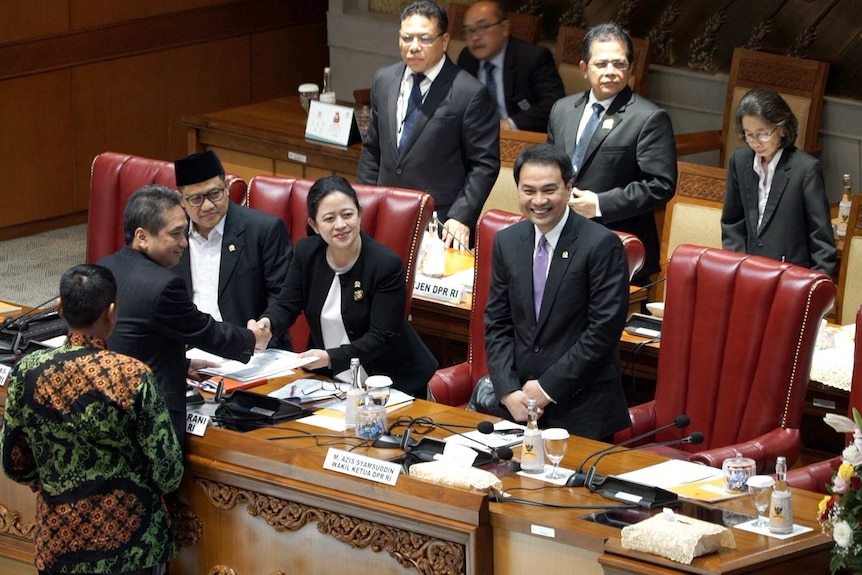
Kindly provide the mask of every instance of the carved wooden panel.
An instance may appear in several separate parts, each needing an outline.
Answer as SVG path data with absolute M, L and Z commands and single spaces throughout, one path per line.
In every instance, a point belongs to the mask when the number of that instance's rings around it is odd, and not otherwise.
M 738 78 L 739 82 L 773 85 L 779 92 L 781 88 L 806 91 L 814 90 L 818 77 L 817 69 L 790 66 L 743 57 L 739 62 L 739 71 Z
M 9 535 L 32 541 L 35 523 L 29 522 L 22 522 L 21 515 L 18 511 L 11 510 L 0 503 L 0 534 Z
M 394 527 L 271 496 L 202 478 L 195 478 L 211 504 L 221 509 L 229 510 L 244 504 L 249 515 L 262 518 L 276 531 L 296 531 L 310 523 L 316 523 L 318 532 L 331 537 L 354 548 L 368 548 L 377 553 L 385 551 L 404 567 L 412 567 L 423 575 L 464 573 L 466 568 L 465 549 L 463 545 Z
M 718 179 L 711 177 L 687 173 L 681 173 L 679 177 L 677 191 L 677 195 L 693 198 L 723 203 L 725 192 L 725 179 Z

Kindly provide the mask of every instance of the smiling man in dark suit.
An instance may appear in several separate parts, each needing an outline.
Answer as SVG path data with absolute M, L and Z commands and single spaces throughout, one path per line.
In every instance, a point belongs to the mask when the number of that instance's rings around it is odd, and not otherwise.
M 526 422 L 528 399 L 535 399 L 540 409 L 540 427 L 564 427 L 572 434 L 610 442 L 615 432 L 631 425 L 622 386 L 618 344 L 628 309 L 628 271 L 624 249 L 617 235 L 601 225 L 579 215 L 567 205 L 572 189 L 572 169 L 569 157 L 549 144 L 524 149 L 513 167 L 520 210 L 527 219 L 497 233 L 493 247 L 491 283 L 484 316 L 487 362 L 496 394 L 514 421 Z
M 580 67 L 591 88 L 588 92 L 567 97 L 557 102 L 551 111 L 547 141 L 566 153 L 571 158 L 575 174 L 571 206 L 581 216 L 597 219 L 612 229 L 635 234 L 645 246 L 646 258 L 643 268 L 633 277 L 633 283 L 644 286 L 650 275 L 659 271 L 659 240 L 653 212 L 668 202 L 675 192 L 677 173 L 675 142 L 670 119 L 667 113 L 629 88 L 633 57 L 631 37 L 617 24 L 609 23 L 594 27 L 585 36 Z
M 499 129 L 494 106 L 484 86 L 446 57 L 449 36 L 446 32 L 448 21 L 445 10 L 436 3 L 423 0 L 410 5 L 402 11 L 399 38 L 402 62 L 377 70 L 373 81 L 371 95 L 371 119 L 358 168 L 357 183 L 425 190 L 433 197 L 438 215 L 444 222 L 444 239 L 448 245 L 465 246 L 469 244 L 470 235 L 499 172 Z
M 525 42 L 510 36 L 510 22 L 500 3 L 496 1 L 480 0 L 469 7 L 464 16 L 463 29 L 467 45 L 458 58 L 458 65 L 480 80 L 488 89 L 489 93 L 497 108 L 501 129 L 515 129 L 542 132 L 547 132 L 549 114 L 554 103 L 565 96 L 563 84 L 556 68 L 552 54 L 547 48 Z
M 223 166 L 213 150 L 190 155 L 174 162 L 177 185 L 182 198 L 182 205 L 190 220 L 188 245 L 174 271 L 185 280 L 196 307 L 217 320 L 244 326 L 250 318 L 257 318 L 277 296 L 283 283 L 292 253 L 290 239 L 282 220 L 272 215 L 238 205 L 230 200 Z M 277 334 L 269 345 L 290 348 L 287 334 Z

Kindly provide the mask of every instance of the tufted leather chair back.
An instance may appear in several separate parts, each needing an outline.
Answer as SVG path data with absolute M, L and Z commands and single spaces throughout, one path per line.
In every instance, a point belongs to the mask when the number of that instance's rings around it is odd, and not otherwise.
M 787 462 L 792 463 L 799 451 L 799 426 L 819 324 L 835 300 L 835 286 L 825 274 L 763 258 L 716 249 L 684 244 L 676 249 L 669 262 L 665 310 L 654 407 L 654 422 L 664 423 L 683 413 L 691 417 L 690 430 L 701 430 L 705 436 L 704 444 L 696 446 L 684 445 L 684 450 L 700 452 L 742 443 L 776 430 L 784 437 Z M 656 442 L 681 436 L 681 431 L 674 429 L 657 435 Z M 710 463 L 720 465 L 723 455 Z
M 388 247 L 401 257 L 405 269 L 408 293 L 405 309 L 405 317 L 409 316 L 413 282 L 421 237 L 432 217 L 434 207 L 431 195 L 419 191 L 359 184 L 351 184 L 357 192 L 362 210 L 361 230 Z M 276 215 L 284 221 L 294 246 L 302 238 L 307 236 L 307 194 L 314 181 L 310 180 L 272 176 L 256 176 L 250 182 L 248 194 L 249 207 Z M 300 318 L 290 330 L 291 340 L 295 350 L 303 349 L 308 339 L 308 328 L 304 318 Z
M 112 152 L 106 152 L 96 156 L 91 166 L 91 177 L 87 237 L 87 262 L 94 263 L 124 246 L 123 221 L 123 213 L 128 199 L 133 192 L 146 185 L 160 184 L 176 190 L 174 170 L 172 162 Z M 231 200 L 241 204 L 245 201 L 246 184 L 243 180 L 232 174 L 226 174 L 226 180 Z

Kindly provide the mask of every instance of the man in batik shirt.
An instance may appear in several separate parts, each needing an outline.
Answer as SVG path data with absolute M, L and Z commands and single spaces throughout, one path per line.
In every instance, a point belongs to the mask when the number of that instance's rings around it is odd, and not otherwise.
M 68 342 L 56 349 L 37 351 L 22 359 L 13 371 L 8 391 L 3 432 L 0 441 L 3 471 L 13 480 L 30 486 L 37 494 L 35 533 L 35 564 L 41 575 L 68 573 L 106 573 L 128 575 L 158 575 L 176 550 L 162 496 L 178 488 L 183 474 L 181 448 L 152 371 L 140 361 L 105 349 L 105 341 L 116 320 L 116 282 L 108 268 L 84 263 L 63 273 L 60 284 L 60 312 L 70 326 Z

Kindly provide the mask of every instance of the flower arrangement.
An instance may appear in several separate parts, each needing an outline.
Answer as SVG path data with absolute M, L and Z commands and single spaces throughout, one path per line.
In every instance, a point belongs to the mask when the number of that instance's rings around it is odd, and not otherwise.
M 830 567 L 833 574 L 843 568 L 855 573 L 862 573 L 862 514 L 862 437 L 862 417 L 854 406 L 852 421 L 849 417 L 829 414 L 823 420 L 838 432 L 853 434 L 853 440 L 842 453 L 842 461 L 832 480 L 832 484 L 828 488 L 830 494 L 824 497 L 819 506 L 818 520 L 824 533 L 831 533 L 835 542 Z

